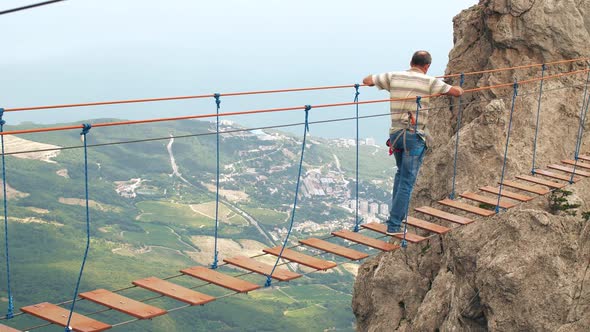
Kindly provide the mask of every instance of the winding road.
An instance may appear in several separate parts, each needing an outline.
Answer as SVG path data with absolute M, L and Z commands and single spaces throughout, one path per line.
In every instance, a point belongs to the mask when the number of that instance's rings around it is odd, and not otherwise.
M 267 239 L 270 244 L 275 245 L 275 243 L 272 239 L 253 217 L 246 212 L 242 210 L 228 201 L 220 198 L 220 202 L 226 205 L 244 217 L 250 224 L 254 226 L 263 237 Z M 174 138 L 172 134 L 170 134 L 170 140 L 167 145 L 167 149 L 169 156 L 172 169 L 173 173 L 169 176 L 175 176 L 185 183 L 191 186 L 196 187 L 196 186 L 184 178 L 180 172 L 179 173 L 179 168 L 175 161 L 175 160 L 172 148 L 174 142 Z

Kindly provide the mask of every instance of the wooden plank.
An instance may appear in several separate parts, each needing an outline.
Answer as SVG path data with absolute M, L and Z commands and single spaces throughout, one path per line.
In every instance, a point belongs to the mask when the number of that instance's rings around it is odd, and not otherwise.
M 561 165 L 553 164 L 552 165 L 548 165 L 548 168 L 565 172 L 570 173 L 570 174 L 574 172 L 574 169 L 570 167 L 565 166 Z M 575 172 L 576 175 L 579 175 L 585 177 L 590 177 L 590 172 L 588 172 L 578 169 L 576 169 Z
M 205 267 L 199 266 L 189 268 L 179 271 L 182 273 L 208 282 L 212 284 L 232 290 L 239 293 L 246 293 L 257 289 L 261 287 L 260 285 L 254 284 L 241 279 L 230 276 Z
M 578 158 L 585 161 L 590 161 L 590 156 L 586 155 L 579 155 Z
M 503 186 L 502 191 L 502 196 L 505 197 L 517 200 L 523 202 L 527 202 L 534 199 L 534 197 L 528 196 L 522 194 L 511 192 L 507 190 Z M 491 193 L 497 195 L 499 194 L 501 188 L 497 187 L 485 186 L 480 188 L 480 190 Z
M 577 162 L 577 165 L 576 163 L 574 160 L 562 160 L 562 163 L 570 165 L 576 165 L 576 166 L 577 167 L 586 169 L 590 169 L 590 164 L 588 163 L 584 163 L 580 161 Z
M 421 229 L 438 234 L 444 234 L 450 231 L 452 229 L 437 224 L 428 222 L 420 219 L 409 216 L 407 219 L 407 224 L 415 227 Z
M 285 248 L 282 254 L 282 258 L 319 270 L 327 270 L 333 268 L 337 266 L 337 264 L 333 262 L 324 260 L 304 254 L 298 251 Z M 276 246 L 278 247 L 262 249 L 264 252 L 275 256 L 279 256 L 282 246 Z
M 166 310 L 153 306 L 131 299 L 109 291 L 105 289 L 98 289 L 96 290 L 79 294 L 80 297 L 102 305 L 140 319 L 148 319 L 163 315 L 167 313 Z
M 151 277 L 131 282 L 135 285 L 149 290 L 192 305 L 202 305 L 214 301 L 215 297 L 210 296 L 184 287 L 155 277 Z
M 490 216 L 495 214 L 495 212 L 491 210 L 481 208 L 465 203 L 458 201 L 447 199 L 442 200 L 437 202 L 443 205 L 461 210 L 481 216 Z
M 566 186 L 566 184 L 561 184 L 551 181 L 546 180 L 531 176 L 525 175 L 520 175 L 516 178 L 533 183 L 544 185 L 551 188 L 558 189 L 562 188 Z
M 498 201 L 497 197 L 487 197 L 479 195 L 474 193 L 469 192 L 465 192 L 467 193 L 460 194 L 460 197 L 482 203 L 490 205 L 495 207 L 498 203 Z M 502 208 L 506 209 L 511 208 L 517 205 L 517 203 L 513 203 L 503 200 L 501 200 L 499 206 Z
M 465 225 L 473 222 L 473 220 L 469 218 L 456 215 L 447 212 L 432 208 L 428 206 L 422 206 L 424 207 L 419 207 L 415 209 L 415 211 L 445 220 L 462 225 Z
M 298 241 L 302 244 L 318 249 L 328 252 L 353 260 L 358 260 L 363 259 L 369 256 L 368 254 L 335 244 L 320 239 L 314 238 L 310 238 Z
M 340 230 L 342 231 L 332 232 L 332 235 L 352 241 L 361 244 L 380 250 L 389 252 L 399 248 L 399 246 L 357 233 L 346 230 Z
M 21 332 L 21 331 L 5 325 L 1 324 L 0 325 L 0 332 Z
M 505 180 L 503 184 L 505 186 L 511 187 L 517 189 L 533 193 L 540 195 L 544 195 L 550 192 L 548 189 L 536 186 L 532 186 L 514 181 L 510 180 Z
M 28 306 L 21 308 L 21 311 L 31 315 L 61 326 L 65 327 L 68 320 L 70 310 L 68 310 L 50 303 L 45 302 L 39 304 Z M 73 313 L 70 323 L 71 329 L 78 332 L 97 332 L 104 331 L 111 328 L 112 326 L 101 322 L 76 313 Z
M 375 223 L 369 223 L 361 225 L 361 227 L 375 231 L 383 234 L 387 234 L 387 225 L 383 224 Z M 406 242 L 407 241 L 411 243 L 417 243 L 426 240 L 427 238 L 418 235 L 413 233 L 407 232 L 405 235 Z M 394 237 L 401 240 L 405 238 L 403 234 L 392 235 Z
M 538 174 L 555 179 L 561 180 L 569 182 L 571 178 L 571 175 L 569 176 L 564 175 L 544 170 L 539 169 L 534 171 Z M 574 177 L 572 182 L 577 182 L 582 179 L 578 177 Z
M 266 264 L 249 257 L 239 255 L 234 257 L 224 259 L 224 262 L 234 265 L 247 270 L 261 274 L 266 276 L 270 275 L 273 269 L 273 265 Z M 271 277 L 280 281 L 287 281 L 301 277 L 303 275 L 284 269 L 276 268 L 271 276 Z

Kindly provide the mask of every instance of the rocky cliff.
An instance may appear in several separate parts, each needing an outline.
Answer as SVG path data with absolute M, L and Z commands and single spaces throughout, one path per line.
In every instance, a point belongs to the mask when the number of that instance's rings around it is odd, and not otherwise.
M 581 217 L 583 212 L 590 211 L 590 180 L 584 180 L 566 189 L 574 193 L 567 198 L 580 204 L 575 216 L 550 211 L 548 198 L 541 197 L 500 214 L 457 229 L 442 237 L 392 253 L 381 254 L 362 265 L 355 284 L 353 307 L 360 331 L 589 331 L 590 326 L 590 222 Z M 590 56 L 590 20 L 585 15 L 590 12 L 590 2 L 581 0 L 482 0 L 479 4 L 460 13 L 454 20 L 455 46 L 450 54 L 447 72 L 456 73 L 555 61 Z M 512 92 L 509 87 L 465 95 L 458 156 L 457 194 L 484 186 L 499 182 L 509 122 Z M 537 167 L 541 168 L 560 159 L 573 158 L 586 75 L 580 74 L 544 82 L 537 151 Z M 412 206 L 431 205 L 450 194 L 457 121 L 457 100 L 440 99 L 431 112 L 431 129 L 435 143 L 425 160 L 414 194 Z M 511 132 L 506 173 L 508 179 L 531 172 L 539 86 L 539 82 L 520 85 Z M 465 83 L 466 88 L 523 80 L 541 76 L 540 67 L 468 76 Z M 546 75 L 586 68 L 584 61 L 547 67 Z M 584 143 L 581 151 L 589 151 Z

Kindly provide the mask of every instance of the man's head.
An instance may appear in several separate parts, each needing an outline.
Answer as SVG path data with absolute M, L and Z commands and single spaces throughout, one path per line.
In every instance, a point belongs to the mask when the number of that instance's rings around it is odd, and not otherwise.
M 432 61 L 432 58 L 429 52 L 421 50 L 414 53 L 410 64 L 411 67 L 415 67 L 421 70 L 425 73 L 427 72 L 429 68 Z

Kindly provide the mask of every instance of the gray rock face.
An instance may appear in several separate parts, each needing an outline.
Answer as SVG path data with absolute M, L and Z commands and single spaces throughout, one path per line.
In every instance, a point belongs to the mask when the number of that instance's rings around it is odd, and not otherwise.
M 590 221 L 582 220 L 581 213 L 590 210 L 590 179 L 571 186 L 576 202 L 581 204 L 576 216 L 550 214 L 545 196 L 491 218 L 485 218 L 421 245 L 410 245 L 408 249 L 379 255 L 362 265 L 354 289 L 353 307 L 359 331 L 590 331 Z M 480 4 L 464 11 L 454 19 L 455 45 L 449 56 L 448 73 L 466 72 L 590 56 L 590 0 L 481 0 Z M 495 185 L 500 179 L 512 99 L 512 88 L 508 87 L 467 94 L 463 99 L 463 119 L 460 131 L 456 192 L 473 191 L 484 185 Z M 574 155 L 586 73 L 545 81 L 538 138 L 536 164 L 539 168 Z M 445 98 L 437 101 L 431 115 L 431 131 L 435 142 L 426 157 L 414 192 L 412 206 L 431 205 L 451 193 L 457 116 L 456 100 Z M 539 87 L 539 82 L 520 84 L 513 118 L 506 172 L 506 179 L 531 172 Z M 465 84 L 466 89 L 542 76 L 540 67 L 467 76 Z M 545 76 L 587 68 L 583 62 L 549 66 Z M 583 139 L 582 152 L 589 151 Z M 428 220 L 423 214 L 416 217 Z

